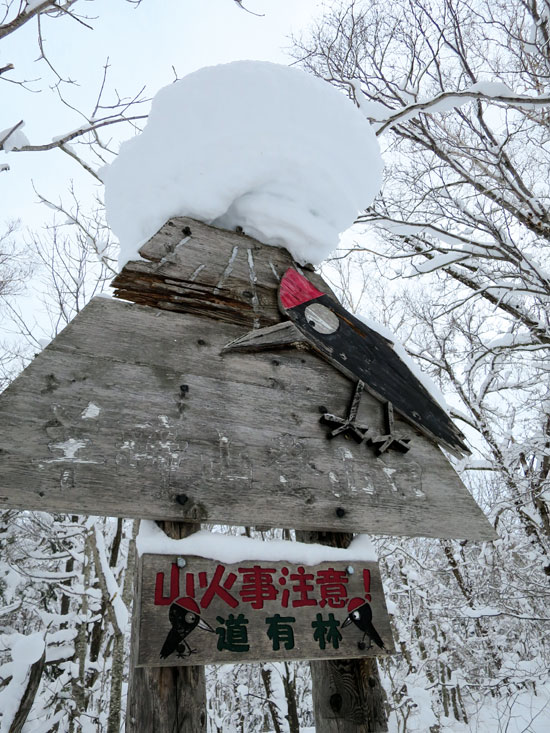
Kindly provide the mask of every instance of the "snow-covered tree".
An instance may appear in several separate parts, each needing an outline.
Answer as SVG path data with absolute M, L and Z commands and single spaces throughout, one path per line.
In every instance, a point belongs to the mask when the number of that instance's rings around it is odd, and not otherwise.
M 296 41 L 295 55 L 307 69 L 345 90 L 375 126 L 384 151 L 387 177 L 380 196 L 359 220 L 368 225 L 351 249 L 368 276 L 368 296 L 359 305 L 395 329 L 412 355 L 438 380 L 449 397 L 452 412 L 469 436 L 474 456 L 459 467 L 499 532 L 500 540 L 485 547 L 446 542 L 382 543 L 389 595 L 397 602 L 395 620 L 403 655 L 401 664 L 386 663 L 399 730 L 426 729 L 427 721 L 418 711 L 426 706 L 419 690 L 431 690 L 434 731 L 449 717 L 467 721 L 479 700 L 503 696 L 502 710 L 527 689 L 533 694 L 547 680 L 548 652 L 542 639 L 548 623 L 550 419 L 549 403 L 550 278 L 547 266 L 550 237 L 550 205 L 548 140 L 550 3 L 543 1 L 399 0 L 392 4 L 373 2 L 339 3 L 329 9 L 309 35 Z M 345 286 L 351 270 L 339 260 L 335 264 Z M 393 287 L 375 287 L 384 277 L 393 281 Z
M 0 14 L 0 41 L 11 40 L 12 36 L 20 37 L 29 56 L 38 57 L 41 77 L 29 79 L 19 77 L 15 64 L 6 59 L 0 68 L 0 82 L 12 84 L 29 93 L 36 93 L 49 87 L 55 89 L 60 109 L 70 110 L 77 113 L 81 121 L 79 126 L 69 132 L 61 131 L 53 140 L 30 143 L 24 133 L 25 120 L 18 117 L 17 108 L 13 109 L 11 104 L 4 106 L 2 117 L 12 117 L 1 121 L 8 126 L 0 133 L 0 151 L 41 152 L 58 149 L 79 163 L 88 173 L 97 178 L 95 168 L 106 161 L 114 153 L 109 138 L 101 137 L 106 130 L 121 123 L 135 124 L 147 116 L 138 110 L 146 101 L 143 88 L 128 96 L 122 97 L 113 89 L 109 89 L 108 77 L 109 63 L 107 58 L 97 89 L 90 96 L 88 109 L 77 109 L 71 97 L 71 88 L 78 86 L 78 80 L 72 77 L 69 70 L 60 68 L 50 57 L 47 35 L 50 24 L 65 24 L 65 31 L 70 39 L 71 28 L 66 26 L 70 22 L 92 29 L 94 20 L 94 3 L 85 3 L 80 0 L 64 0 L 60 3 L 53 0 L 10 0 L 4 2 Z M 36 45 L 28 42 L 24 35 L 31 24 L 36 26 Z M 138 6 L 141 0 L 124 0 Z M 7 164 L 3 164 L 0 171 L 10 170 Z M 36 114 L 40 114 L 40 105 L 36 106 Z M 45 102 L 47 108 L 49 102 L 48 97 Z
M 133 522 L 7 511 L 0 514 L 0 731 L 20 731 L 25 722 L 37 730 L 119 730 L 124 708 L 123 686 L 127 664 L 126 607 L 133 597 Z M 109 138 L 100 135 L 116 123 L 134 124 L 141 117 L 142 91 L 123 99 L 108 84 L 107 62 L 97 89 L 91 90 L 88 111 L 76 110 L 70 92 L 79 86 L 67 69 L 58 67 L 49 56 L 47 39 L 51 26 L 65 26 L 68 40 L 73 27 L 93 24 L 92 4 L 77 0 L 26 2 L 17 0 L 3 3 L 0 13 L 0 91 L 19 91 L 1 106 L 0 150 L 39 155 L 55 148 L 70 157 L 98 182 L 94 169 L 114 155 Z M 90 207 L 80 203 L 72 186 L 67 195 L 52 203 L 37 193 L 44 204 L 55 209 L 58 217 L 41 232 L 24 231 L 16 221 L 0 223 L 0 310 L 3 329 L 0 347 L 0 387 L 4 388 L 34 353 L 43 347 L 43 337 L 53 338 L 98 290 L 102 289 L 113 275 L 113 245 L 102 219 L 101 202 Z M 15 101 L 49 87 L 55 89 L 61 126 L 65 112 L 76 113 L 82 121 L 78 128 L 51 141 L 28 143 Z M 9 57 L 16 38 L 18 58 L 38 58 L 39 78 L 23 79 Z M 32 284 L 36 302 L 32 311 L 19 308 L 17 299 Z M 52 97 L 38 94 L 35 113 L 41 115 L 41 103 L 48 107 Z M 9 185 L 9 165 L 1 164 L 2 183 Z

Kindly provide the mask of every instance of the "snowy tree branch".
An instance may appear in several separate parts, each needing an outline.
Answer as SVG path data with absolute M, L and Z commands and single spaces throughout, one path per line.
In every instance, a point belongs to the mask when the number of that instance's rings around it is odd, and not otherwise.
M 471 89 L 459 92 L 443 92 L 429 100 L 408 105 L 389 115 L 384 119 L 375 120 L 380 124 L 375 133 L 380 136 L 399 122 L 404 122 L 413 118 L 419 114 L 429 112 L 433 114 L 453 108 L 472 101 L 478 100 L 496 104 L 500 104 L 527 109 L 531 107 L 550 107 L 550 96 L 546 95 L 535 97 L 525 95 L 509 94 Z M 488 89 L 492 85 L 488 84 Z

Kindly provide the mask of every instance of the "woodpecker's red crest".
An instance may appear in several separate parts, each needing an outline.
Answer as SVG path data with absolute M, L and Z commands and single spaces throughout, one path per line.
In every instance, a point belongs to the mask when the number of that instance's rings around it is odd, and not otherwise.
M 366 603 L 365 599 L 364 599 L 357 597 L 351 599 L 348 604 L 348 612 L 351 613 L 362 606 Z
M 313 284 L 293 268 L 288 268 L 281 280 L 279 290 L 279 296 L 281 304 L 284 309 L 288 309 L 317 298 L 323 295 Z
M 200 610 L 198 605 L 194 599 L 189 597 L 182 597 L 173 602 L 186 610 L 196 614 L 200 616 Z

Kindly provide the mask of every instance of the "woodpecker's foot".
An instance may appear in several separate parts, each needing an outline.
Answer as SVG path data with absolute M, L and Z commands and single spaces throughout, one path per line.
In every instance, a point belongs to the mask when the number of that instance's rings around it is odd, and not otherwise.
M 321 418 L 321 422 L 326 425 L 333 428 L 326 436 L 331 439 L 341 434 L 348 435 L 353 438 L 356 442 L 361 443 L 367 438 L 368 426 L 360 425 L 354 422 L 337 416 L 330 413 L 324 413 Z
M 356 418 L 364 386 L 364 382 L 358 381 L 347 416 L 343 418 L 327 412 L 323 408 L 323 413 L 321 418 L 321 422 L 333 428 L 329 433 L 327 437 L 331 439 L 342 434 L 351 436 L 356 442 L 361 443 L 366 440 L 369 427 L 356 422 Z
M 362 639 L 357 645 L 360 650 L 362 651 L 369 650 L 371 649 L 373 645 L 371 640 L 369 640 L 369 643 L 367 647 L 366 643 Z
M 380 456 L 389 449 L 392 448 L 404 453 L 410 449 L 410 439 L 398 438 L 391 434 L 379 435 L 368 439 L 369 444 L 373 446 L 377 455 Z
M 393 448 L 404 453 L 410 449 L 410 439 L 402 437 L 398 437 L 394 432 L 394 414 L 392 402 L 387 402 L 384 406 L 384 415 L 386 427 L 386 433 L 382 435 L 374 436 L 368 438 L 368 443 L 374 447 L 377 455 L 381 455 L 391 448 Z

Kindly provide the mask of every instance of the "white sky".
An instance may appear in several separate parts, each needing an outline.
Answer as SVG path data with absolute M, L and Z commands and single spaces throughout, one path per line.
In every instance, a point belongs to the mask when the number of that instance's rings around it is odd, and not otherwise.
M 72 103 L 87 110 L 93 105 L 102 75 L 102 67 L 109 56 L 111 85 L 124 96 L 133 94 L 146 84 L 148 97 L 173 80 L 172 65 L 180 77 L 203 66 L 240 59 L 258 59 L 289 63 L 284 47 L 289 45 L 288 35 L 306 27 L 320 10 L 320 0 L 245 0 L 248 9 L 265 15 L 259 18 L 243 11 L 231 0 L 145 0 L 136 8 L 122 0 L 95 0 L 89 3 L 79 2 L 77 8 L 90 14 L 93 31 L 69 18 L 44 21 L 43 29 L 49 58 L 59 72 L 78 81 L 79 86 L 63 87 Z M 62 107 L 47 83 L 53 80 L 42 61 L 37 63 L 36 22 L 32 20 L 25 28 L 3 41 L 0 53 L 0 65 L 10 62 L 15 63 L 14 77 L 30 79 L 41 77 L 43 81 L 30 86 L 44 90 L 33 95 L 12 84 L 1 84 L 0 130 L 10 127 L 21 119 L 25 120 L 24 131 L 32 144 L 44 143 L 82 124 L 80 117 Z M 82 195 L 93 189 L 94 181 L 63 153 L 54 152 L 1 154 L 0 162 L 8 162 L 12 170 L 0 174 L 0 228 L 6 220 L 20 219 L 25 226 L 41 226 L 47 215 L 43 207 L 37 206 L 32 184 L 42 193 L 56 200 L 60 196 L 66 197 L 67 186 L 72 178 Z

